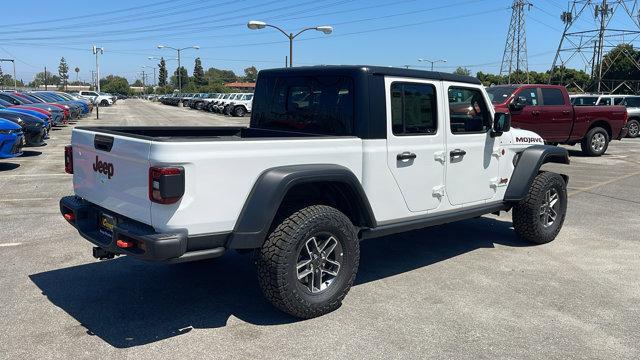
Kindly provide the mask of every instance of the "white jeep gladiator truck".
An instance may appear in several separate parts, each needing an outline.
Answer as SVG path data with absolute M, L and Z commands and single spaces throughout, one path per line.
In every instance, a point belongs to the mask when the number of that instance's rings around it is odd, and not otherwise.
M 566 176 L 540 170 L 544 162 L 570 163 L 566 149 L 547 145 L 533 132 L 511 128 L 509 114 L 495 113 L 482 84 L 475 78 L 442 73 L 369 66 L 322 66 L 267 70 L 259 73 L 249 127 L 78 127 L 73 130 L 72 144 L 65 148 L 65 169 L 73 175 L 74 195 L 60 199 L 60 212 L 94 247 L 94 257 L 106 259 L 123 254 L 140 259 L 175 263 L 218 257 L 230 249 L 255 250 L 260 284 L 266 297 L 281 310 L 300 318 L 320 316 L 339 307 L 354 281 L 359 263 L 359 241 L 503 211 L 512 211 L 515 233 L 522 239 L 539 244 L 553 241 L 563 225 L 567 206 Z

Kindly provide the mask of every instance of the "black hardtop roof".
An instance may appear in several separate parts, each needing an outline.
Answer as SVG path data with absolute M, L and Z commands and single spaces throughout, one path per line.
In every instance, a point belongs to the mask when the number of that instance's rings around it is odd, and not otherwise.
M 333 73 L 345 75 L 350 74 L 371 74 L 423 79 L 449 81 L 481 85 L 481 83 L 478 79 L 473 77 L 440 72 L 427 71 L 411 69 L 391 67 L 360 65 L 322 65 L 318 66 L 307 66 L 288 68 L 280 68 L 261 70 L 259 74 L 270 75 L 295 74 L 310 74 L 319 75 L 323 73 Z

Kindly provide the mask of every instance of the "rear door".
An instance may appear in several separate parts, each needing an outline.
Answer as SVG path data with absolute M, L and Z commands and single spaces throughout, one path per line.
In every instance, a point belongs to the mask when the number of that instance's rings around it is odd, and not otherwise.
M 492 120 L 493 116 L 489 108 L 490 104 L 481 88 L 472 85 L 449 83 L 445 82 L 445 88 L 448 93 L 449 104 L 446 115 L 449 119 L 449 126 L 446 139 L 446 193 L 451 205 L 470 205 L 492 199 L 495 195 L 498 182 L 499 167 L 497 154 L 493 151 L 496 147 L 497 138 L 491 137 Z
M 565 141 L 569 138 L 573 125 L 573 107 L 570 103 L 568 98 L 565 98 L 565 94 L 561 89 L 550 87 L 541 87 L 541 115 L 539 121 L 541 133 L 537 133 L 547 141 L 556 141 L 560 142 Z
M 75 129 L 72 134 L 74 173 L 73 177 L 75 194 L 90 202 L 115 212 L 147 224 L 151 224 L 151 216 L 150 211 L 151 203 L 148 196 L 148 181 L 150 141 L 136 138 L 116 135 L 101 134 L 91 131 Z
M 540 117 L 541 113 L 540 104 L 539 88 L 535 87 L 523 87 L 516 92 L 515 96 L 524 98 L 526 101 L 526 106 L 520 110 L 511 110 L 513 126 L 539 133 L 540 127 Z
M 438 208 L 444 196 L 443 188 L 444 182 L 444 146 L 445 132 L 442 125 L 439 121 L 443 113 L 441 86 L 439 81 L 422 80 L 407 78 L 399 78 L 387 77 L 385 81 L 387 113 L 387 164 L 393 175 L 400 189 L 408 209 L 413 212 L 419 212 Z

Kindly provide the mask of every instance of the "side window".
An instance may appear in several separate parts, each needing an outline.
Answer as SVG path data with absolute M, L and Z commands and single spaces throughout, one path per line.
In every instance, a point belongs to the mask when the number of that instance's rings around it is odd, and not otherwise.
M 538 92 L 537 93 L 538 88 L 526 88 L 522 90 L 521 90 L 518 96 L 521 97 L 525 98 L 528 106 L 537 106 L 539 105 Z
M 560 106 L 565 105 L 564 100 L 564 95 L 560 89 L 548 88 L 541 88 L 542 92 L 543 104 L 546 106 Z
M 612 105 L 612 99 L 610 98 L 601 98 L 598 104 L 600 106 L 608 106 Z
M 627 107 L 640 107 L 640 98 L 638 97 L 629 97 L 625 99 L 625 103 Z
M 482 133 L 491 129 L 491 115 L 481 91 L 478 89 L 450 87 L 448 91 L 450 114 L 450 120 L 451 132 L 454 134 L 477 133 Z
M 405 83 L 394 82 L 391 86 L 391 98 L 392 130 L 394 135 L 424 135 L 435 134 L 437 131 L 437 104 L 436 100 L 435 87 L 429 84 Z
M 614 99 L 614 104 L 616 105 L 620 105 L 624 102 L 625 98 L 621 97 L 617 98 Z

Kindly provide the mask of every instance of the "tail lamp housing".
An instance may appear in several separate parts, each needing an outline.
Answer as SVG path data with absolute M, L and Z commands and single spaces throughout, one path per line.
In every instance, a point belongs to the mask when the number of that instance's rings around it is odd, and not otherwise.
M 69 174 L 73 174 L 73 158 L 72 145 L 66 145 L 64 149 L 64 150 L 65 172 Z
M 185 188 L 185 184 L 184 167 L 151 167 L 149 170 L 149 199 L 153 202 L 161 204 L 172 204 L 178 202 L 184 194 Z

